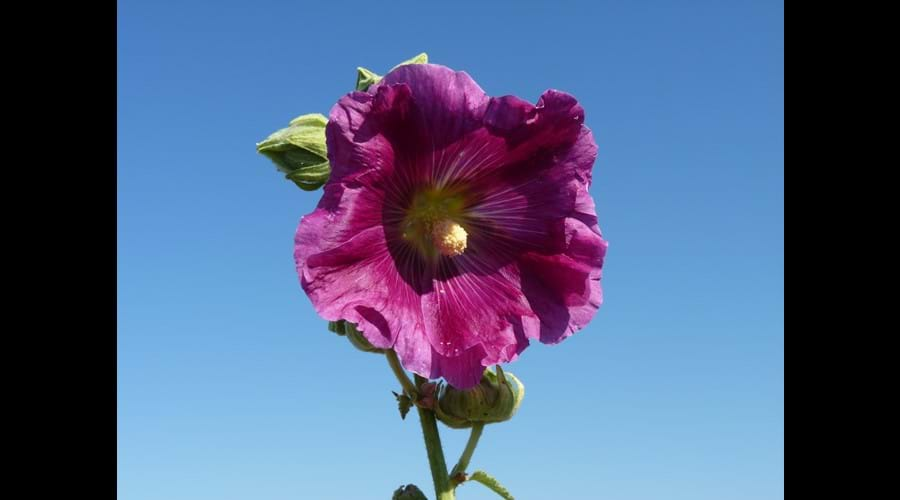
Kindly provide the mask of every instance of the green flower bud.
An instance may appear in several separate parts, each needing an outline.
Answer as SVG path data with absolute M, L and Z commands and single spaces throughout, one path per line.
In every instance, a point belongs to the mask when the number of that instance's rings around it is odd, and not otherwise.
M 326 117 L 320 114 L 306 114 L 292 120 L 287 128 L 276 131 L 263 141 L 257 144 L 257 151 L 271 159 L 280 171 L 286 174 L 286 178 L 292 181 L 300 188 L 309 191 L 316 190 L 326 183 L 330 174 L 325 135 Z
M 363 67 L 357 67 L 357 75 L 356 90 L 361 91 L 366 91 L 370 86 L 379 82 L 383 77 Z M 398 67 L 409 64 L 428 64 L 428 57 L 426 53 L 420 53 L 412 58 L 400 63 L 392 68 L 391 70 L 395 69 Z
M 329 330 L 339 335 L 344 336 L 348 339 L 353 346 L 362 351 L 382 354 L 386 350 L 374 347 L 353 324 L 344 320 L 333 322 L 329 322 L 328 327 Z
M 395 491 L 392 497 L 392 500 L 427 500 L 427 498 L 421 490 L 413 484 L 409 484 L 401 487 Z
M 461 390 L 448 386 L 442 387 L 435 412 L 439 420 L 452 428 L 469 428 L 474 422 L 495 423 L 509 420 L 516 412 L 524 397 L 524 385 L 511 373 L 505 373 L 498 365 L 496 373 L 486 369 L 478 386 L 467 390 Z

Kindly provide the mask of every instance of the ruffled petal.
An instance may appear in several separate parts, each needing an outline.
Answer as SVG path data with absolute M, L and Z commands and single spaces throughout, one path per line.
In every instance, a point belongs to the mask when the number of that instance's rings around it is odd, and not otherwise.
M 385 86 L 404 85 L 409 88 L 412 99 L 409 123 L 419 128 L 417 136 L 428 140 L 410 145 L 416 150 L 438 151 L 447 146 L 455 143 L 463 136 L 482 127 L 482 120 L 489 98 L 471 77 L 463 71 L 455 71 L 444 66 L 431 64 L 418 64 L 401 66 L 387 74 L 380 83 L 372 87 L 369 91 L 377 94 Z
M 326 139 L 329 161 L 332 169 L 328 184 L 346 182 L 371 170 L 386 168 L 394 164 L 393 151 L 390 142 L 377 130 L 380 124 L 371 118 L 374 99 L 372 95 L 360 92 L 353 92 L 341 98 L 331 111 L 326 129 Z
M 479 232 L 490 235 L 496 250 L 514 254 L 535 250 L 548 255 L 564 251 L 564 220 L 578 211 L 579 195 L 590 183 L 590 172 L 598 150 L 591 133 L 583 124 L 583 110 L 570 95 L 549 90 L 541 98 L 537 107 L 515 98 L 492 99 L 486 118 L 499 133 L 505 134 L 509 147 L 506 163 L 474 184 L 471 209 L 473 227 Z M 510 116 L 518 117 L 514 124 Z
M 301 275 L 301 284 L 317 311 L 323 318 L 333 321 L 344 319 L 358 324 L 358 328 L 375 347 L 390 348 L 405 325 L 415 325 L 419 320 L 420 315 L 417 295 L 398 276 L 386 248 L 382 230 L 378 227 L 369 227 L 339 246 L 303 258 L 303 249 L 297 252 L 298 271 Z M 328 218 L 320 211 L 303 219 L 297 234 L 298 249 L 305 246 L 314 227 L 329 223 Z
M 466 72 L 456 72 L 441 65 L 422 64 L 402 66 L 389 73 L 380 83 L 369 89 L 375 96 L 392 87 L 403 86 L 409 89 L 411 97 L 402 120 L 394 120 L 384 131 L 396 152 L 398 175 L 406 184 L 442 186 L 459 177 L 459 172 L 467 168 L 477 170 L 485 159 L 497 158 L 502 151 L 502 140 L 492 136 L 484 129 L 482 120 L 490 99 Z
M 527 336 L 551 344 L 558 343 L 586 325 L 593 317 L 603 300 L 600 281 L 607 245 L 596 226 L 588 226 L 581 218 L 572 217 L 565 219 L 565 234 L 566 250 L 561 254 L 545 255 L 535 252 L 524 253 L 518 260 L 522 287 L 532 309 L 540 320 L 540 324 L 526 329 Z M 586 191 L 580 199 L 589 198 Z

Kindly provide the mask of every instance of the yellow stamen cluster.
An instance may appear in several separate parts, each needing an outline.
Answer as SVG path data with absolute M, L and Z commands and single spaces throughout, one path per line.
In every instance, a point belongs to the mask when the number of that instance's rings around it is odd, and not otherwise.
M 467 233 L 464 228 L 451 220 L 445 219 L 434 224 L 431 234 L 433 243 L 439 252 L 444 256 L 453 257 L 460 255 L 467 249 Z

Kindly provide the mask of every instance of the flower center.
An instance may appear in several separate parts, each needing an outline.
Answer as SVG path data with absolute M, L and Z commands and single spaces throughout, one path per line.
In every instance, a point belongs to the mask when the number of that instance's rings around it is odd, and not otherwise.
M 449 257 L 453 257 L 461 254 L 465 251 L 467 244 L 467 233 L 464 228 L 455 222 L 444 218 L 433 226 L 431 235 L 433 242 L 437 249 L 441 254 Z
M 453 257 L 463 254 L 467 247 L 468 233 L 463 226 L 465 222 L 465 198 L 459 190 L 437 189 L 431 188 L 417 193 L 407 211 L 402 223 L 403 238 L 418 248 L 423 255 L 434 258 L 440 255 Z

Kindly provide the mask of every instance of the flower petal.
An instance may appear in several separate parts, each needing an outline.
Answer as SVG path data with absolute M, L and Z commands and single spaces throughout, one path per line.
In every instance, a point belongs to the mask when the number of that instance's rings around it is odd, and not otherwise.
M 525 332 L 530 338 L 537 338 L 543 343 L 558 343 L 586 325 L 592 318 L 602 303 L 601 271 L 607 247 L 597 228 L 586 225 L 582 220 L 573 217 L 566 219 L 565 224 L 567 249 L 562 254 L 545 255 L 535 252 L 524 254 L 519 260 L 522 287 L 531 307 L 540 319 L 539 329 L 531 328 Z
M 458 388 L 470 388 L 475 386 L 479 383 L 485 368 L 483 361 L 486 352 L 480 344 L 466 350 L 454 357 L 447 357 L 433 350 L 431 378 L 443 377 L 451 386 Z
M 415 144 L 416 149 L 437 150 L 454 143 L 467 134 L 482 127 L 482 120 L 489 98 L 467 73 L 454 71 L 444 66 L 432 64 L 403 65 L 387 74 L 381 82 L 369 91 L 380 92 L 380 87 L 404 84 L 409 88 L 413 101 L 410 117 L 429 141 L 422 144 Z
M 492 236 L 493 244 L 498 250 L 514 254 L 530 251 L 552 254 L 564 251 L 565 218 L 584 210 L 593 215 L 593 205 L 579 208 L 579 194 L 590 184 L 590 172 L 597 153 L 597 148 L 590 130 L 579 123 L 583 118 L 583 110 L 566 94 L 548 90 L 541 99 L 543 106 L 523 113 L 532 124 L 527 121 L 515 126 L 505 124 L 507 133 L 517 141 L 529 139 L 509 152 L 512 162 L 494 171 L 493 175 L 479 180 L 473 189 L 473 202 L 470 210 L 473 215 L 472 225 L 476 232 Z M 506 99 L 502 105 L 493 106 L 520 108 L 524 106 L 516 100 Z M 560 134 L 559 130 L 568 129 L 567 133 Z M 592 203 L 588 194 L 587 202 Z
M 370 170 L 388 168 L 394 164 L 393 150 L 390 143 L 379 131 L 380 124 L 378 120 L 372 119 L 375 96 L 361 92 L 353 92 L 342 97 L 330 112 L 329 119 L 326 129 L 326 140 L 329 161 L 332 169 L 329 183 L 346 182 Z
M 513 263 L 504 263 L 481 251 L 476 245 L 462 255 L 452 259 L 442 257 L 435 271 L 432 289 L 421 297 L 423 318 L 426 334 L 432 346 L 440 353 L 447 356 L 455 356 L 475 345 L 483 345 L 490 350 L 498 350 L 515 341 L 507 318 L 531 313 L 521 289 L 517 271 Z
M 383 191 L 379 189 L 378 171 L 366 177 L 370 182 L 349 187 L 329 182 L 317 209 L 302 219 L 295 237 L 295 260 L 302 287 L 321 316 L 332 321 L 342 319 L 357 323 L 359 329 L 375 347 L 388 348 L 392 346 L 398 334 L 404 327 L 413 328 L 421 322 L 418 294 L 398 273 L 385 234 L 381 219 Z
M 402 66 L 389 73 L 379 84 L 369 90 L 376 94 L 384 92 L 384 88 L 402 85 L 409 88 L 411 98 L 408 109 L 402 120 L 394 120 L 384 133 L 397 153 L 397 168 L 410 184 L 444 186 L 466 164 L 478 168 L 476 164 L 485 158 L 496 157 L 503 147 L 502 141 L 490 135 L 484 128 L 482 120 L 490 99 L 466 72 L 456 72 L 443 66 L 430 64 Z

